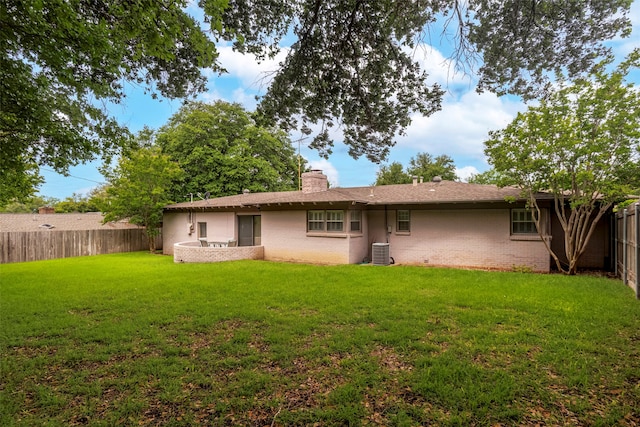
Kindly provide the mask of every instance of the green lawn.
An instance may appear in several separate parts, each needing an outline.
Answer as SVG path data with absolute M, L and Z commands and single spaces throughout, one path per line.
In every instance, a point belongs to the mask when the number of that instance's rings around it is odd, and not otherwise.
M 401 426 L 434 425 L 637 425 L 640 419 L 640 303 L 620 281 L 605 278 L 466 271 L 417 267 L 317 266 L 249 261 L 213 264 L 174 264 L 171 257 L 138 253 L 0 265 L 1 348 L 0 425 L 247 425 L 270 426 L 311 425 L 370 425 Z

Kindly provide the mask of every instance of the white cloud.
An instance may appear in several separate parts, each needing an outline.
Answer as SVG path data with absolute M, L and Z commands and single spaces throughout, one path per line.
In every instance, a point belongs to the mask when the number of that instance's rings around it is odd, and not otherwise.
M 494 94 L 486 93 L 467 92 L 457 100 L 450 97 L 444 101 L 442 110 L 429 117 L 415 115 L 405 137 L 398 138 L 398 147 L 410 148 L 420 152 L 427 152 L 434 155 L 445 154 L 453 157 L 462 156 L 474 158 L 479 160 L 484 158 L 483 151 L 483 143 L 487 138 L 488 131 L 500 129 L 504 127 L 513 120 L 518 111 L 522 111 L 526 108 L 523 103 L 498 97 Z
M 206 103 L 212 103 L 216 101 L 221 100 L 223 99 L 222 95 L 216 90 L 212 90 L 201 94 L 199 97 L 199 99 Z
M 419 44 L 413 52 L 406 51 L 420 64 L 420 67 L 429 74 L 428 83 L 439 83 L 443 88 L 450 88 L 456 86 L 466 86 L 470 88 L 474 87 L 475 83 L 471 77 L 455 70 L 455 63 L 451 59 L 447 58 L 437 49 L 432 46 L 425 44 Z
M 461 168 L 456 168 L 455 172 L 458 177 L 463 181 L 467 181 L 471 176 L 479 173 L 479 171 L 476 167 L 472 166 L 465 166 Z
M 231 46 L 222 46 L 218 48 L 219 55 L 219 61 L 225 68 L 228 72 L 228 76 L 238 78 L 245 89 L 250 89 L 258 91 L 264 91 L 268 88 L 272 76 L 279 68 L 279 63 L 284 60 L 288 52 L 288 48 L 284 48 L 277 54 L 275 58 L 258 61 L 255 56 L 248 54 L 244 54 L 234 51 Z
M 249 93 L 243 88 L 238 88 L 233 91 L 232 98 L 231 102 L 236 102 L 240 104 L 245 107 L 245 109 L 252 111 L 256 109 L 257 103 L 255 95 Z

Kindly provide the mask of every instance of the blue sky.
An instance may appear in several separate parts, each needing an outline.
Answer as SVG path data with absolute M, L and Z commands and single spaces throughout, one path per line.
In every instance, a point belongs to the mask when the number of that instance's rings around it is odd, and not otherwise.
M 483 153 L 483 143 L 489 131 L 503 128 L 521 111 L 527 110 L 525 104 L 513 97 L 501 97 L 488 93 L 479 94 L 475 92 L 475 81 L 471 77 L 453 73 L 453 65 L 447 58 L 450 49 L 445 40 L 433 35 L 430 45 L 421 45 L 413 54 L 430 76 L 429 81 L 439 83 L 448 90 L 442 102 L 442 110 L 427 118 L 415 115 L 405 135 L 396 139 L 397 143 L 392 149 L 387 163 L 397 161 L 406 166 L 410 158 L 421 152 L 427 152 L 435 156 L 445 154 L 453 157 L 459 176 L 464 179 L 473 173 L 481 172 L 489 168 Z M 268 84 L 266 73 L 276 70 L 278 62 L 284 58 L 286 48 L 273 60 L 258 63 L 253 57 L 236 53 L 227 45 L 219 45 L 220 62 L 230 73 L 220 76 L 211 72 L 207 91 L 199 99 L 206 101 L 222 100 L 241 103 L 247 110 L 254 110 L 256 105 L 255 96 L 264 93 Z M 301 154 L 313 167 L 324 171 L 333 186 L 349 187 L 370 185 L 375 181 L 380 165 L 369 162 L 365 157 L 355 160 L 348 156 L 346 146 L 337 142 L 332 155 L 328 160 L 322 159 L 314 151 L 307 148 L 302 142 Z M 109 107 L 110 112 L 132 131 L 137 132 L 145 126 L 156 129 L 162 126 L 181 106 L 181 100 L 154 100 L 139 88 L 131 86 L 126 100 L 121 104 Z M 99 161 L 70 168 L 70 176 L 65 177 L 43 168 L 44 183 L 38 192 L 43 196 L 63 199 L 74 194 L 85 194 L 105 180 L 98 170 Z M 617 57 L 622 58 L 635 47 L 640 46 L 640 1 L 634 1 L 631 8 L 633 31 L 631 37 L 610 42 Z M 334 140 L 340 141 L 341 137 L 337 128 Z M 640 76 L 636 72 L 634 80 L 640 85 Z M 294 141 L 301 136 L 293 133 L 290 138 Z

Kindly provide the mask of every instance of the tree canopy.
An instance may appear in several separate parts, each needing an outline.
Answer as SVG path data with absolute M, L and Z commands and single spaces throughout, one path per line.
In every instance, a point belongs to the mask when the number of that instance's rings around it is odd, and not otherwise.
M 205 70 L 222 72 L 224 64 L 219 64 L 215 40 L 232 40 L 237 50 L 264 57 L 275 54 L 285 36 L 294 41 L 259 106 L 262 119 L 287 131 L 306 128 L 317 129 L 310 145 L 326 157 L 333 147 L 329 129 L 339 125 L 352 157 L 365 156 L 376 163 L 385 159 L 398 134 L 402 134 L 414 112 L 429 116 L 440 109 L 443 90 L 430 81 L 412 54 L 419 42 L 426 41 L 442 19 L 452 32 L 457 66 L 479 75 L 479 89 L 534 97 L 543 92 L 550 74 L 565 73 L 572 77 L 589 70 L 596 60 L 608 52 L 601 42 L 630 32 L 629 9 L 631 0 L 588 0 L 577 2 L 557 0 L 479 0 L 373 1 L 351 0 L 198 0 L 209 28 L 205 30 L 186 10 L 187 0 L 170 1 L 126 0 L 4 0 L 0 6 L 0 173 L 30 174 L 34 167 L 45 165 L 64 173 L 70 165 L 117 153 L 131 141 L 131 135 L 107 112 L 107 104 L 125 102 L 126 84 L 140 85 L 153 94 L 173 98 L 191 97 L 205 89 Z M 26 186 L 36 184 L 37 180 L 15 178 L 14 185 Z
M 497 172 L 493 169 L 488 170 L 481 173 L 473 174 L 467 179 L 467 182 L 472 184 L 493 185 L 500 185 L 501 181 L 501 178 Z
M 547 240 L 543 239 L 560 270 L 573 274 L 599 219 L 618 201 L 622 200 L 640 184 L 640 93 L 634 85 L 625 81 L 630 69 L 640 67 L 640 50 L 635 50 L 630 57 L 612 72 L 608 73 L 606 67 L 611 64 L 605 61 L 597 66 L 589 78 L 580 78 L 572 82 L 564 82 L 537 106 L 520 115 L 503 130 L 491 132 L 485 152 L 498 175 L 502 185 L 518 185 L 527 195 L 540 234 L 540 208 L 535 196 L 537 192 L 553 193 L 555 212 L 565 232 L 564 249 L 568 265 L 563 265 L 562 259 L 549 248 Z
M 12 171 L 18 174 L 33 173 L 34 167 L 46 165 L 61 173 L 67 172 L 70 166 L 102 156 L 108 158 L 128 145 L 131 135 L 107 112 L 106 103 L 124 102 L 126 84 L 143 85 L 149 92 L 171 98 L 181 98 L 204 91 L 206 81 L 202 71 L 206 67 L 217 70 L 215 45 L 200 27 L 196 20 L 184 12 L 187 1 L 160 2 L 156 1 L 20 0 L 5 0 L 0 5 L 0 172 L 3 176 Z M 209 1 L 208 6 L 210 24 L 215 25 L 215 17 L 220 15 L 224 2 Z M 36 181 L 15 178 L 12 183 L 26 193 Z M 220 11 L 214 10 L 217 2 Z
M 128 219 L 130 223 L 145 226 L 150 251 L 155 251 L 155 238 L 159 235 L 163 216 L 163 207 L 173 202 L 170 195 L 171 183 L 185 173 L 168 156 L 163 154 L 155 147 L 143 147 L 120 159 L 116 168 L 104 171 L 110 183 L 106 188 L 106 196 L 101 201 L 101 210 L 105 215 L 103 221 L 107 222 Z
M 384 185 L 403 184 L 410 183 L 412 178 L 404 170 L 403 165 L 399 162 L 393 162 L 388 165 L 382 165 L 376 174 L 376 180 L 375 185 Z
M 252 192 L 281 191 L 298 189 L 298 173 L 299 159 L 287 135 L 281 130 L 267 128 L 257 125 L 251 116 L 238 104 L 218 101 L 212 104 L 197 102 L 191 102 L 183 106 L 157 133 L 155 137 L 156 144 L 185 171 L 187 178 L 173 183 L 172 194 L 176 200 L 183 200 L 189 194 L 204 194 L 208 192 L 213 197 L 240 194 L 246 189 Z M 300 166 L 304 171 L 304 163 Z
M 459 179 L 456 173 L 456 168 L 452 158 L 446 155 L 441 155 L 434 157 L 428 153 L 418 153 L 416 156 L 411 158 L 405 172 L 402 165 L 398 162 L 394 162 L 389 165 L 382 165 L 377 174 L 376 185 L 402 184 L 411 183 L 414 176 L 429 181 L 438 176 L 445 180 L 455 181 Z
M 373 162 L 384 161 L 398 134 L 402 134 L 414 112 L 427 116 L 439 110 L 443 90 L 430 81 L 415 59 L 415 50 L 419 42 L 429 42 L 439 22 L 443 22 L 454 46 L 453 58 L 458 69 L 479 75 L 479 89 L 533 98 L 543 93 L 549 81 L 549 75 L 564 74 L 573 77 L 585 72 L 600 58 L 609 53 L 601 42 L 630 32 L 630 22 L 627 16 L 631 1 L 625 0 L 590 0 L 575 2 L 556 0 L 509 0 L 497 2 L 489 0 L 367 1 L 357 0 L 328 1 L 323 0 L 231 0 L 223 16 L 223 37 L 236 41 L 237 50 L 252 52 L 274 52 L 282 39 L 293 34 L 294 42 L 259 106 L 259 111 L 288 130 L 315 124 L 318 130 L 310 146 L 326 156 L 331 153 L 333 144 L 329 131 L 332 126 L 340 125 L 350 155 L 356 158 L 364 155 Z

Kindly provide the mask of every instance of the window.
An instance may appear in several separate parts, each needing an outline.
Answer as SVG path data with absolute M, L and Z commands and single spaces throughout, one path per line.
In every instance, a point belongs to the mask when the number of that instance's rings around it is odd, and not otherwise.
M 207 236 L 207 223 L 205 222 L 198 222 L 198 237 L 201 238 L 206 238 Z
M 353 210 L 351 211 L 350 212 L 350 231 L 357 231 L 357 232 L 361 231 L 361 215 L 362 211 L 358 210 Z
M 324 211 L 308 211 L 308 231 L 324 231 Z
M 327 220 L 326 221 L 326 227 L 327 231 L 343 231 L 344 217 L 344 211 L 340 210 L 327 210 L 326 213 Z
M 338 232 L 344 230 L 344 210 L 315 210 L 313 211 L 308 211 L 308 226 L 307 224 L 308 231 L 317 231 Z
M 511 209 L 511 234 L 537 234 L 536 227 L 532 215 L 531 211 L 527 209 Z
M 397 213 L 397 226 L 396 228 L 397 232 L 409 232 L 410 230 L 410 211 L 408 210 L 398 210 Z

